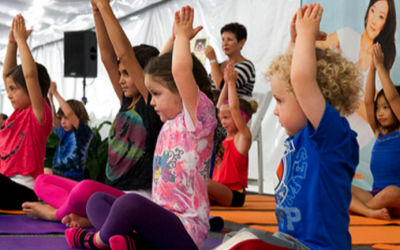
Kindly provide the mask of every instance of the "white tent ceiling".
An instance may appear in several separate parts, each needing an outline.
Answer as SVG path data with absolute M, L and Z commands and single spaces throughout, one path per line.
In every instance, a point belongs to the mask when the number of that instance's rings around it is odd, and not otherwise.
M 58 40 L 63 39 L 63 32 L 67 31 L 84 30 L 93 28 L 94 24 L 92 14 L 91 6 L 89 0 L 0 0 L 0 63 L 3 63 L 8 40 L 8 36 L 13 18 L 20 13 L 25 17 L 27 28 L 34 30 L 29 41 L 31 49 Z M 163 0 L 112 0 L 111 4 L 115 13 L 118 18 L 122 18 Z

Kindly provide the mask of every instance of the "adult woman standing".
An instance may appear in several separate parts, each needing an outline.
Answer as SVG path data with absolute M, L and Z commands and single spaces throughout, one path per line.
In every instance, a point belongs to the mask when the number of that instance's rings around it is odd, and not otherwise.
M 228 59 L 220 64 L 218 64 L 214 50 L 211 46 L 207 46 L 205 52 L 206 57 L 209 59 L 211 66 L 211 72 L 212 84 L 215 89 L 221 90 L 224 84 L 223 71 L 227 64 L 229 63 L 233 64 L 235 69 L 238 73 L 238 77 L 236 83 L 237 92 L 239 97 L 246 99 L 251 99 L 255 81 L 255 69 L 252 62 L 242 56 L 241 51 L 247 39 L 247 32 L 246 27 L 238 23 L 230 23 L 221 28 L 222 46 L 223 50 Z

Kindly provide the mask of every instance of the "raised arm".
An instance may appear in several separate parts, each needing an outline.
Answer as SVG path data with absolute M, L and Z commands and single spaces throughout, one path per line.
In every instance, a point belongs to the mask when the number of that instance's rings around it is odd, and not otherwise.
M 72 126 L 76 129 L 78 129 L 79 125 L 79 119 L 76 115 L 72 109 L 69 105 L 58 92 L 56 82 L 52 82 L 51 85 L 51 90 L 55 98 L 56 98 L 60 105 L 60 107 L 63 112 L 65 117 L 71 122 Z
M 319 33 L 319 24 L 322 16 L 323 8 L 318 4 L 313 5 L 309 5 L 303 14 L 301 7 L 297 12 L 296 26 L 297 36 L 293 55 L 291 71 L 291 82 L 298 101 L 304 113 L 315 129 L 317 128 L 325 110 L 326 102 L 317 82 L 317 70 L 315 44 L 316 39 Z
M 3 76 L 4 84 L 6 84 L 6 79 L 5 75 L 13 68 L 17 65 L 17 49 L 18 47 L 14 37 L 13 31 L 14 29 L 14 24 L 16 19 L 14 18 L 12 22 L 12 23 L 9 35 L 9 39 L 7 47 L 5 59 L 3 69 Z
M 98 8 L 96 4 L 91 0 L 92 7 L 94 19 L 95 24 L 96 28 L 97 39 L 100 51 L 101 57 L 102 62 L 105 67 L 111 82 L 113 86 L 114 90 L 120 101 L 122 104 L 122 100 L 123 92 L 119 80 L 120 77 L 118 69 L 117 56 L 114 51 L 114 49 L 110 39 L 105 25 L 102 17 Z
M 42 124 L 44 111 L 44 102 L 39 83 L 37 68 L 36 64 L 33 58 L 30 50 L 26 41 L 28 36 L 27 30 L 26 30 L 24 18 L 20 15 L 18 15 L 14 24 L 14 36 L 17 43 L 21 59 L 22 68 L 27 87 L 27 88 L 34 114 L 39 124 Z
M 224 85 L 228 85 L 229 107 L 233 120 L 239 132 L 238 133 L 235 140 L 235 145 L 239 152 L 246 155 L 251 145 L 251 133 L 249 127 L 247 126 L 247 122 L 243 117 L 241 112 L 239 99 L 237 94 L 236 83 L 238 73 L 234 70 L 234 66 L 231 64 L 229 62 L 224 71 L 224 77 L 226 84 Z
M 296 28 L 297 12 L 296 12 L 293 17 L 291 22 L 290 29 L 290 39 L 288 47 L 288 52 L 289 52 L 293 51 L 296 40 L 297 34 Z M 320 44 L 324 44 L 328 43 L 327 38 L 328 37 L 332 35 L 330 35 L 328 36 L 326 32 L 320 31 L 319 32 L 317 39 L 317 45 Z M 304 13 L 307 8 L 308 5 L 304 5 L 302 8 L 302 13 Z
M 223 88 L 220 93 L 217 105 L 217 109 L 219 109 L 226 100 L 228 100 L 228 84 L 225 84 L 223 87 Z
M 175 14 L 175 41 L 172 62 L 172 73 L 177 87 L 183 102 L 189 113 L 195 126 L 197 122 L 196 113 L 198 98 L 198 87 L 192 71 L 193 69 L 193 65 L 192 56 L 190 50 L 190 40 L 202 29 L 201 25 L 193 30 L 194 9 L 189 6 L 181 8 L 181 12 L 177 11 Z
M 52 111 L 53 122 L 53 126 L 57 128 L 57 130 L 60 126 L 60 120 L 57 115 L 54 103 L 53 96 L 54 91 L 52 85 L 51 85 L 49 89 L 49 98 L 50 104 Z
M 215 52 L 212 46 L 207 46 L 205 50 L 205 54 L 208 59 L 209 59 L 211 67 L 211 74 L 212 80 L 213 80 L 216 87 L 216 89 L 220 90 L 221 88 L 221 82 L 224 77 L 224 76 L 222 73 L 216 57 Z
M 109 3 L 109 0 L 92 0 L 97 6 L 99 10 L 104 21 L 105 26 L 115 52 L 120 61 L 126 68 L 128 72 L 140 93 L 143 97 L 147 104 L 148 91 L 144 83 L 144 72 L 137 59 L 130 43 L 127 37 L 114 14 Z
M 14 25 L 16 18 L 14 18 L 12 22 L 12 23 L 9 34 L 9 39 L 7 47 L 6 55 L 3 68 L 3 78 L 5 84 L 5 79 L 5 75 L 13 68 L 17 65 L 17 47 L 18 49 L 17 43 L 14 37 Z M 27 38 L 31 34 L 32 30 L 27 30 Z
M 172 34 L 165 44 L 164 45 L 160 53 L 160 56 L 164 54 L 172 51 L 173 49 L 174 44 L 175 40 L 175 25 L 173 24 L 172 30 Z
M 379 127 L 376 119 L 375 112 L 375 105 L 374 100 L 376 91 L 375 86 L 376 70 L 373 57 L 374 57 L 372 52 L 371 55 L 371 59 L 370 68 L 367 77 L 366 81 L 365 94 L 364 101 L 367 119 L 370 126 L 375 136 L 377 136 L 379 132 Z
M 386 98 L 389 103 L 392 110 L 397 119 L 400 119 L 400 97 L 395 86 L 390 77 L 389 73 L 386 69 L 384 65 L 384 55 L 382 51 L 381 47 L 382 46 L 378 43 L 374 45 L 373 50 L 373 58 L 378 74 L 379 78 L 380 78 L 385 95 Z

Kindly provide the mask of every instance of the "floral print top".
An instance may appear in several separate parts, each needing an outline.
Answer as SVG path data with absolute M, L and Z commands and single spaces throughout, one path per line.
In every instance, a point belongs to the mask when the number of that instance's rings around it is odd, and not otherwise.
M 215 112 L 215 108 L 212 102 L 203 92 L 199 91 L 196 112 L 197 124 L 193 124 L 193 122 L 188 111 L 184 108 L 182 112 L 175 119 L 167 121 L 163 126 L 159 135 L 153 161 L 153 183 L 152 200 L 156 203 L 175 214 L 179 217 L 187 231 L 198 247 L 201 247 L 208 235 L 209 225 L 209 203 L 207 189 L 207 181 L 211 159 L 214 131 L 217 125 Z

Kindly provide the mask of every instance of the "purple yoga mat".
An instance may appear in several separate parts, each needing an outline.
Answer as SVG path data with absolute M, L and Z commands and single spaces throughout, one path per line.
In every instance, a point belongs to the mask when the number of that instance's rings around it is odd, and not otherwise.
M 65 239 L 65 237 L 18 237 L 4 236 L 0 236 L 0 250 L 33 250 L 71 250 L 71 249 Z M 218 239 L 208 238 L 201 250 L 210 250 L 221 244 L 222 239 Z M 74 250 L 79 250 L 78 248 Z
M 59 233 L 64 233 L 67 228 L 65 225 L 59 222 L 53 222 L 33 219 L 27 216 L 15 215 L 2 215 L 0 218 L 0 234 L 36 234 Z
M 69 246 L 64 237 L 18 237 L 4 236 L 0 236 L 0 250 L 30 250 L 71 250 L 70 246 Z M 74 249 L 77 250 L 79 249 Z

